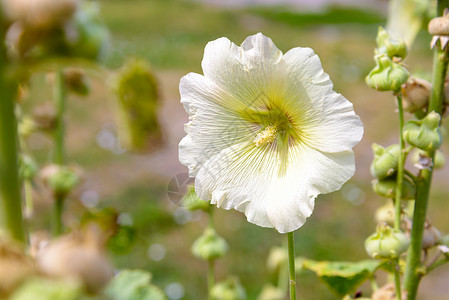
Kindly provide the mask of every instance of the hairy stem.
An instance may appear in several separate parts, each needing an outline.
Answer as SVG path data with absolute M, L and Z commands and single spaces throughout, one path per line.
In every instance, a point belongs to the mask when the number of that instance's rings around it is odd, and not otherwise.
M 25 235 L 22 214 L 22 207 L 20 191 L 20 183 L 18 175 L 18 151 L 17 122 L 14 111 L 14 85 L 11 79 L 7 76 L 8 67 L 5 44 L 0 42 L 0 89 L 1 93 L 0 104 L 0 218 L 1 226 L 10 237 L 18 241 L 25 242 Z M 3 17 L 3 12 L 0 6 L 0 40 L 5 41 L 6 26 Z
M 289 273 L 289 278 L 290 296 L 290 300 L 296 300 L 296 282 L 295 261 L 295 255 L 294 236 L 294 232 L 289 232 L 288 234 L 287 232 L 288 244 L 288 251 Z

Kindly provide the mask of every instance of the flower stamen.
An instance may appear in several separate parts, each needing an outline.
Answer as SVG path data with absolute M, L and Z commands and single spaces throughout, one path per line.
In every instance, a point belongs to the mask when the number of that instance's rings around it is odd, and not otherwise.
M 275 141 L 277 133 L 278 133 L 278 129 L 276 125 L 269 125 L 263 130 L 257 134 L 253 141 L 257 147 L 265 145 L 270 144 Z

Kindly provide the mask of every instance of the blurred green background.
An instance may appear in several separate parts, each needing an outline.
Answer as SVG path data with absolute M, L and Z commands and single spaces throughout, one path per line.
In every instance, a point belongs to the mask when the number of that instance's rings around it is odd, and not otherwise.
M 353 179 L 338 192 L 318 197 L 314 214 L 296 234 L 297 255 L 319 260 L 344 260 L 355 261 L 368 258 L 364 250 L 364 239 L 375 230 L 374 210 L 386 202 L 371 191 L 369 167 L 372 158 L 371 143 L 376 142 L 385 146 L 397 141 L 397 119 L 393 95 L 372 91 L 364 84 L 364 77 L 372 67 L 377 27 L 385 23 L 385 17 L 381 10 L 333 6 L 308 12 L 300 7 L 292 8 L 285 6 L 222 7 L 181 0 L 104 0 L 100 2 L 103 18 L 111 32 L 111 46 L 104 63 L 107 70 L 118 69 L 127 57 L 136 56 L 148 60 L 155 70 L 161 89 L 162 104 L 159 117 L 164 133 L 164 143 L 144 153 L 129 153 L 117 146 L 114 114 L 113 95 L 109 92 L 104 73 L 91 72 L 92 91 L 88 99 L 69 98 L 67 117 L 67 137 L 68 161 L 81 165 L 86 171 L 86 180 L 69 203 L 65 220 L 69 227 L 82 207 L 115 207 L 121 212 L 120 222 L 134 226 L 137 238 L 134 246 L 125 253 L 111 255 L 117 268 L 146 268 L 154 274 L 154 283 L 167 291 L 171 299 L 206 299 L 206 264 L 192 256 L 190 249 L 192 243 L 201 233 L 207 222 L 205 214 L 187 212 L 176 200 L 168 198 L 167 189 L 174 189 L 168 184 L 173 177 L 188 172 L 177 160 L 177 145 L 183 136 L 183 125 L 188 118 L 179 102 L 178 84 L 181 77 L 189 72 L 201 73 L 201 63 L 204 47 L 208 41 L 225 36 L 239 45 L 248 35 L 261 32 L 270 37 L 283 52 L 298 46 L 313 48 L 320 57 L 324 68 L 334 82 L 335 89 L 351 101 L 365 125 L 364 139 L 356 148 L 357 172 Z M 243 215 L 235 211 L 216 210 L 215 219 L 217 230 L 229 243 L 231 251 L 217 264 L 217 279 L 224 279 L 229 275 L 237 275 L 246 289 L 249 299 L 255 299 L 269 276 L 266 270 L 266 259 L 270 248 L 282 244 L 285 237 L 270 229 L 266 229 L 247 223 Z M 449 233 L 447 180 L 449 172 L 447 167 L 436 172 L 429 214 L 435 226 L 445 233 Z M 432 57 L 429 47 L 430 37 L 422 31 L 405 63 L 412 72 L 430 72 Z M 447 265 L 424 279 L 420 299 L 449 299 L 446 283 L 449 279 L 449 269 Z M 298 292 L 300 299 L 339 299 L 327 290 L 311 272 L 298 275 Z M 36 134 L 30 138 L 31 148 L 41 162 L 46 161 L 53 146 L 47 136 Z M 49 100 L 52 92 L 46 88 L 42 77 L 34 76 L 32 83 L 32 97 L 39 101 Z M 48 218 L 48 202 L 40 199 L 38 218 L 32 225 L 36 231 L 46 225 Z M 443 149 L 448 153 L 447 141 Z

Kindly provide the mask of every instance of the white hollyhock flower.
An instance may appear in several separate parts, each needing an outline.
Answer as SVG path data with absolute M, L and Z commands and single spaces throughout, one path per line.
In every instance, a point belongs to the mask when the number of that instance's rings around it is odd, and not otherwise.
M 337 190 L 352 176 L 355 170 L 354 155 L 352 149 L 360 140 L 363 134 L 363 127 L 350 102 L 341 95 L 333 91 L 333 86 L 328 75 L 324 73 L 319 59 L 310 48 L 293 48 L 284 55 L 271 40 L 260 33 L 249 37 L 239 47 L 224 37 L 207 44 L 202 63 L 204 75 L 189 73 L 181 79 L 180 86 L 181 101 L 190 117 L 189 121 L 185 126 L 186 135 L 179 144 L 179 158 L 181 163 L 188 166 L 190 176 L 195 177 L 195 188 L 199 197 L 225 209 L 235 209 L 245 213 L 249 222 L 265 227 L 275 227 L 281 234 L 300 228 L 313 211 L 314 201 L 318 194 L 327 193 Z

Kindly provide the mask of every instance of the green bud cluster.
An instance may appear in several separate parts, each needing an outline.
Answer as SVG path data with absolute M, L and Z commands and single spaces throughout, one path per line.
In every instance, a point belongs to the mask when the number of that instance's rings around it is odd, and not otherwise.
M 400 147 L 397 143 L 386 148 L 384 148 L 377 144 L 373 144 L 372 147 L 374 154 L 374 159 L 370 167 L 370 171 L 373 177 L 381 179 L 385 178 L 392 175 L 397 171 L 399 158 L 400 154 Z
M 195 256 L 204 260 L 210 261 L 222 257 L 227 251 L 228 247 L 227 243 L 223 238 L 219 236 L 213 228 L 206 228 L 203 234 L 196 240 L 192 246 L 192 251 Z
M 370 236 L 365 242 L 365 248 L 367 252 L 371 257 L 381 259 L 394 259 L 399 257 L 402 253 L 406 251 L 409 245 L 409 240 L 405 234 L 399 230 L 391 228 L 391 227 L 385 224 L 380 224 L 377 229 L 377 232 Z
M 435 151 L 441 146 L 442 140 L 441 132 L 439 126 L 441 116 L 435 112 L 430 112 L 426 117 L 420 120 L 411 120 L 406 123 L 403 129 L 403 133 L 405 141 L 411 145 L 416 147 L 422 150 L 430 152 Z
M 231 277 L 225 281 L 215 284 L 211 290 L 210 295 L 210 300 L 243 300 L 247 299 L 245 291 L 239 280 L 235 277 Z
M 377 38 L 377 48 L 375 51 L 374 59 L 376 63 L 376 67 L 372 70 L 370 72 L 366 78 L 366 82 L 368 86 L 379 91 L 391 91 L 396 92 L 400 91 L 401 87 L 407 80 L 409 76 L 409 72 L 399 63 L 397 61 L 404 59 L 407 54 L 407 47 L 404 41 L 400 39 L 394 38 L 385 30 L 381 27 L 379 27 Z

